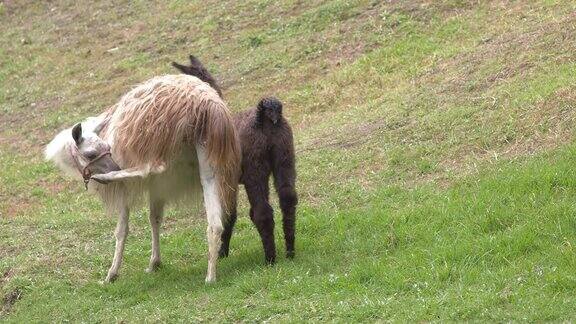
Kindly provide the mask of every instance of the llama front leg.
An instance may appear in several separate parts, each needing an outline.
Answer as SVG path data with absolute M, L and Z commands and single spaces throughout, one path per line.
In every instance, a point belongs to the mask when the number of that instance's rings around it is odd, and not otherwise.
M 111 266 L 108 272 L 105 282 L 113 282 L 117 278 L 119 269 L 121 265 L 122 261 L 126 238 L 128 233 L 128 229 L 129 211 L 128 207 L 124 207 L 119 215 L 118 221 L 115 232 L 116 241 L 115 250 L 113 261 Z
M 145 272 L 153 272 L 161 265 L 160 246 L 160 226 L 162 221 L 164 208 L 164 201 L 155 199 L 151 197 L 150 200 L 150 211 L 149 220 L 151 225 L 152 239 L 152 252 L 149 265 Z
M 223 212 L 220 200 L 220 196 L 218 190 L 217 180 L 213 169 L 208 162 L 206 153 L 202 146 L 198 145 L 196 147 L 199 163 L 200 178 L 203 190 L 203 194 L 208 224 L 207 228 L 208 252 L 208 267 L 206 279 L 207 284 L 216 280 L 216 269 L 218 257 L 218 253 L 221 243 L 221 237 L 223 230 L 222 218 Z

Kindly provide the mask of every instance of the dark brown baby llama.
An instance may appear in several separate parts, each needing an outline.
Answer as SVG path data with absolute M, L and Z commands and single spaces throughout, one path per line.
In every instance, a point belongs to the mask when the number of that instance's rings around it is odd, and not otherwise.
M 292 130 L 289 124 L 282 114 L 282 104 L 277 98 L 269 97 L 261 100 L 256 107 L 239 113 L 234 116 L 235 125 L 240 136 L 242 155 L 242 171 L 240 182 L 244 185 L 250 204 L 250 216 L 261 237 L 264 249 L 266 262 L 271 264 L 275 262 L 276 251 L 275 251 L 273 210 L 269 202 L 269 178 L 272 173 L 275 186 L 283 216 L 283 226 L 286 248 L 286 254 L 288 258 L 294 258 L 295 222 L 295 213 L 298 200 L 295 188 L 296 173 L 295 168 L 295 159 Z M 183 73 L 193 75 L 208 83 L 221 95 L 221 90 L 216 81 L 204 67 L 198 59 L 190 55 L 191 66 L 185 66 L 174 62 L 173 65 Z M 237 216 L 235 209 L 222 234 L 222 245 L 220 251 L 220 256 L 228 256 L 230 239 Z

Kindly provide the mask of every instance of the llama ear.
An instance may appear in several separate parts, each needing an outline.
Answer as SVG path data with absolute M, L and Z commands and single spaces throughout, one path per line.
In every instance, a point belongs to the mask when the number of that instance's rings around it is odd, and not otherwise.
M 262 111 L 265 107 L 265 98 L 264 98 L 260 100 L 257 106 L 258 110 L 258 111 Z
M 79 145 L 81 143 L 82 139 L 82 130 L 81 123 L 79 123 L 73 127 L 72 132 L 72 136 L 76 144 L 77 145 Z
M 107 123 L 108 121 L 108 119 L 104 119 L 103 121 L 94 128 L 93 132 L 98 135 L 102 130 Z
M 188 67 L 187 67 L 176 62 L 172 62 L 172 66 L 177 69 L 183 73 L 187 74 Z
M 200 61 L 193 55 L 189 55 L 190 63 L 191 61 L 191 66 L 196 66 L 196 67 L 201 65 Z

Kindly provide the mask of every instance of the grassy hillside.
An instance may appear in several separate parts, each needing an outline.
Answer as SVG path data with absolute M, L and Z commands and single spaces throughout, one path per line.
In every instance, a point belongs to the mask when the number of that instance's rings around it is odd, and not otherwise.
M 576 316 L 576 255 L 576 147 L 573 143 L 576 112 L 576 4 L 569 1 L 463 1 L 457 0 L 421 1 L 179 1 L 60 1 L 21 1 L 0 1 L 0 319 L 16 322 L 51 320 L 61 321 L 308 320 L 322 321 L 427 320 L 573 320 Z M 99 201 L 84 192 L 80 183 L 65 181 L 52 166 L 42 160 L 42 148 L 57 131 L 110 106 L 133 85 L 154 75 L 176 72 L 169 66 L 172 60 L 185 61 L 190 52 L 200 57 L 221 81 L 229 108 L 238 111 L 251 106 L 267 93 L 280 97 L 295 131 L 300 202 L 297 218 L 297 257 L 292 262 L 281 257 L 275 267 L 265 267 L 258 236 L 247 216 L 245 196 L 229 257 L 219 263 L 217 284 L 206 286 L 203 281 L 206 267 L 205 224 L 198 211 L 170 210 L 162 230 L 163 269 L 155 274 L 144 274 L 150 251 L 150 231 L 145 210 L 133 214 L 124 263 L 117 283 L 100 286 L 112 258 L 114 219 L 106 216 Z M 283 252 L 281 230 L 276 233 L 280 256 Z

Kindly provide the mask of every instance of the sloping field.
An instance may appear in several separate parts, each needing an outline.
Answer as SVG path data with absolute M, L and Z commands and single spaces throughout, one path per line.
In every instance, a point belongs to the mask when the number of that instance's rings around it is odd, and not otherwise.
M 0 320 L 15 322 L 44 321 L 328 321 L 464 321 L 568 321 L 576 319 L 576 147 L 573 140 L 576 121 L 576 3 L 569 1 L 464 1 L 460 0 L 416 1 L 129 1 L 19 1 L 0 1 Z M 110 285 L 101 285 L 113 253 L 115 219 L 106 216 L 99 201 L 84 192 L 82 184 L 65 180 L 42 157 L 43 147 L 57 131 L 104 110 L 135 84 L 158 74 L 176 73 L 169 62 L 186 60 L 188 53 L 197 55 L 221 81 L 227 103 L 236 112 L 252 106 L 263 96 L 272 94 L 282 99 L 296 136 L 299 204 L 297 219 L 297 256 L 293 261 L 283 258 L 281 228 L 276 233 L 280 259 L 274 267 L 265 267 L 258 235 L 248 218 L 244 195 L 229 258 L 220 261 L 217 284 L 204 285 L 206 261 L 205 223 L 198 210 L 170 210 L 162 229 L 163 268 L 155 274 L 144 274 L 150 251 L 150 231 L 146 211 L 134 212 L 120 280 Z

